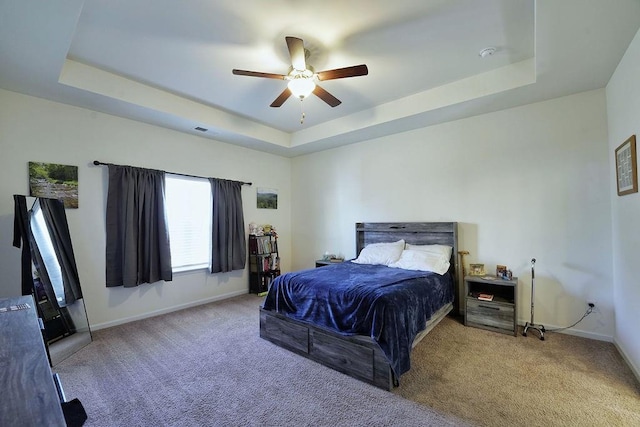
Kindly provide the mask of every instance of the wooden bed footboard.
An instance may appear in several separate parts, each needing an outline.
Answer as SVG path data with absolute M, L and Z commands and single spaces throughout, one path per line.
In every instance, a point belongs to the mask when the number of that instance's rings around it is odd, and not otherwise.
M 260 337 L 291 351 L 350 376 L 386 390 L 390 390 L 397 384 L 388 361 L 382 350 L 376 342 L 368 337 L 362 336 L 346 336 L 292 319 L 278 313 L 260 308 Z M 453 309 L 453 304 L 448 304 L 435 314 L 427 323 L 425 330 L 419 335 L 414 343 L 418 342 Z
M 362 336 L 345 336 L 323 329 L 290 319 L 276 312 L 265 310 L 260 308 L 260 337 L 280 346 L 321 364 L 385 390 L 391 390 L 394 384 L 392 371 L 388 362 L 380 347 L 374 341 Z

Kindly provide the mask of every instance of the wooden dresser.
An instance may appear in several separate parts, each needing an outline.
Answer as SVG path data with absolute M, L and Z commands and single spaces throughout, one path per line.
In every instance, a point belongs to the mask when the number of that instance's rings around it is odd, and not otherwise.
M 0 403 L 0 426 L 66 426 L 59 395 L 49 363 L 33 299 L 30 295 L 17 298 L 0 299 L 0 310 L 21 304 L 29 304 L 29 309 L 0 311 L 0 384 L 2 388 Z

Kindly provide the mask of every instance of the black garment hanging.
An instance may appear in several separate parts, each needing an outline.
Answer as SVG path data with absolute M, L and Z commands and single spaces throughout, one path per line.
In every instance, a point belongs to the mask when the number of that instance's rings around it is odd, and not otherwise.
M 21 195 L 14 195 L 14 231 L 13 246 L 17 248 L 22 247 L 21 262 L 21 277 L 22 275 L 21 289 L 22 295 L 31 295 L 33 291 L 33 280 L 31 267 L 32 263 L 29 239 L 29 222 L 28 211 L 26 203 L 26 197 Z

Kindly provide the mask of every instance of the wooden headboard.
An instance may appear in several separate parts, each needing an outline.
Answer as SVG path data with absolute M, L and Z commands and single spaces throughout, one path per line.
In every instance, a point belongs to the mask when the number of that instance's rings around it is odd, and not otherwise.
M 356 224 L 356 257 L 366 245 L 373 243 L 392 242 L 404 239 L 406 243 L 417 245 L 434 244 L 448 245 L 453 247 L 450 263 L 450 271 L 454 280 L 455 292 L 454 311 L 462 315 L 463 286 L 458 259 L 458 222 L 407 222 L 381 223 L 363 222 Z

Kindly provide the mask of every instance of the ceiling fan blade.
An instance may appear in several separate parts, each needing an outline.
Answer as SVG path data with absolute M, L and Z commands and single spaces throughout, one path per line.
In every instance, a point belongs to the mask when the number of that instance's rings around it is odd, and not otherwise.
M 354 66 L 336 69 L 324 71 L 317 73 L 318 79 L 322 81 L 359 76 L 368 75 L 368 69 L 364 63 L 360 65 Z
M 289 88 L 285 88 L 285 89 L 270 105 L 270 107 L 279 107 L 283 105 L 283 104 L 292 94 Z
M 335 107 L 341 104 L 341 101 L 319 86 L 317 84 L 315 88 L 313 91 L 313 93 L 325 102 L 332 107 Z
M 260 72 L 241 70 L 237 69 L 233 69 L 232 72 L 235 75 L 241 75 L 246 76 L 259 77 L 275 79 L 283 80 L 286 76 L 281 74 L 277 74 Z
M 307 69 L 305 58 L 305 54 L 303 40 L 295 37 L 289 36 L 285 37 L 289 52 L 291 60 L 292 65 L 294 69 L 299 71 L 303 71 Z

